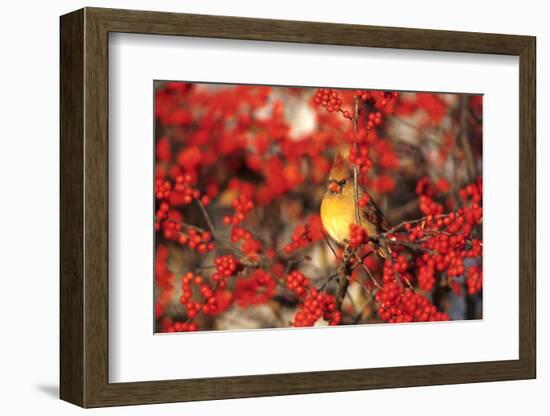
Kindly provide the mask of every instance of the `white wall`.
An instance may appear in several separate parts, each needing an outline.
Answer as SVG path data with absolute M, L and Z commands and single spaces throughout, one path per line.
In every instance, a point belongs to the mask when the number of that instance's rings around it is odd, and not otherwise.
M 278 0 L 269 2 L 236 0 L 223 2 L 213 0 L 177 1 L 128 0 L 122 1 L 80 1 L 58 0 L 3 2 L 0 18 L 1 41 L 0 133 L 0 159 L 2 199 L 0 222 L 0 274 L 2 281 L 0 303 L 1 330 L 0 357 L 0 408 L 3 414 L 77 414 L 82 410 L 56 399 L 58 380 L 58 80 L 58 16 L 83 6 L 96 6 L 320 21 L 536 35 L 538 44 L 538 215 L 538 311 L 539 351 L 538 380 L 299 396 L 163 405 L 88 411 L 88 414 L 175 414 L 179 415 L 234 414 L 297 414 L 303 412 L 318 414 L 354 414 L 463 415 L 469 412 L 495 414 L 549 414 L 550 365 L 542 349 L 547 345 L 549 329 L 542 331 L 549 309 L 543 305 L 543 299 L 550 299 L 549 285 L 543 283 L 543 274 L 548 271 L 548 258 L 543 258 L 543 242 L 548 243 L 549 221 L 543 221 L 542 212 L 549 209 L 548 189 L 543 196 L 543 181 L 550 179 L 542 161 L 548 160 L 550 146 L 543 141 L 544 102 L 550 102 L 549 67 L 542 66 L 550 55 L 550 34 L 544 2 L 527 0 L 510 4 L 502 1 L 485 2 L 465 0 L 452 2 L 428 1 L 315 2 Z

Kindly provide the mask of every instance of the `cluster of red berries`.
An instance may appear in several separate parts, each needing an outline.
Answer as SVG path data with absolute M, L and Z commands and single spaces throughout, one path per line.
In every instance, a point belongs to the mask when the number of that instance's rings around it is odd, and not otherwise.
M 350 162 L 356 166 L 361 173 L 366 173 L 370 167 L 371 168 L 373 164 L 372 160 L 369 156 L 369 149 L 367 145 L 363 143 L 361 143 L 356 146 L 354 146 L 350 149 L 349 158 Z
M 182 221 L 182 216 L 180 212 L 175 210 L 171 209 L 168 203 L 163 201 L 160 204 L 155 214 L 155 231 L 159 231 L 162 229 L 164 238 L 170 240 L 174 240 L 177 236 L 179 232 L 182 228 L 180 222 Z M 179 228 L 175 225 L 180 225 Z
M 382 119 L 382 112 L 378 111 L 374 112 L 372 112 L 367 115 L 366 124 L 366 129 L 369 130 L 381 125 L 383 120 Z
M 365 102 L 369 102 L 376 103 L 379 107 L 384 107 L 392 100 L 396 99 L 398 95 L 398 92 L 388 91 L 382 91 L 360 90 L 356 90 L 355 95 L 360 99 Z
M 291 239 L 292 241 L 284 246 L 283 249 L 284 253 L 288 255 L 297 250 L 308 247 L 311 243 L 313 241 L 309 224 L 303 225 L 298 225 L 293 231 Z
M 405 274 L 409 267 L 409 263 L 406 257 L 407 256 L 401 255 L 393 254 L 394 259 L 393 260 L 392 267 L 395 273 L 404 274 Z
M 172 190 L 172 186 L 170 182 L 171 181 L 164 180 L 160 178 L 157 178 L 155 182 L 155 197 L 159 200 L 168 199 L 170 195 Z
M 451 187 L 450 183 L 444 178 L 440 178 L 433 183 L 429 177 L 426 176 L 421 178 L 417 181 L 416 190 L 417 195 L 424 195 L 429 197 L 433 197 L 439 193 L 444 194 L 448 193 Z
M 436 191 L 432 184 L 432 183 L 431 179 L 427 176 L 423 176 L 425 177 L 420 178 L 417 182 L 415 190 L 417 195 L 419 196 L 424 195 L 431 198 L 432 197 L 436 195 Z
M 350 233 L 350 247 L 355 249 L 368 242 L 369 238 L 367 230 L 357 224 L 354 223 L 349 225 Z
M 408 237 L 407 235 L 408 240 L 412 242 L 423 238 L 425 234 L 423 224 L 420 223 L 414 226 L 410 223 L 406 223 L 404 227 L 407 232 L 408 232 Z
M 180 234 L 178 241 L 180 244 L 185 245 L 189 248 L 196 251 L 201 254 L 205 254 L 205 253 L 214 249 L 214 243 L 212 240 L 212 234 L 208 231 L 201 231 L 194 228 L 188 228 L 188 235 Z
M 212 315 L 216 314 L 220 312 L 218 308 L 216 292 L 217 292 L 217 288 L 213 289 L 207 284 L 202 284 L 199 288 L 200 293 L 204 298 L 202 306 L 202 311 L 208 315 Z
M 220 313 L 227 309 L 231 304 L 232 300 L 232 296 L 230 292 L 221 290 L 220 282 L 217 282 L 216 287 L 212 288 L 201 276 L 188 272 L 182 278 L 182 294 L 179 300 L 184 307 L 189 321 L 193 320 L 200 312 L 210 315 L 215 315 Z M 193 292 L 192 285 L 196 286 L 198 291 L 204 299 L 200 302 L 193 299 Z M 230 297 L 227 296 L 229 293 Z
M 473 227 L 481 221 L 483 211 L 480 204 L 482 184 L 479 178 L 474 184 L 470 184 L 458 191 L 465 206 L 447 215 L 440 215 L 440 210 L 436 210 L 438 215 L 429 214 L 421 223 L 414 225 L 407 223 L 404 228 L 407 232 L 407 238 L 410 242 L 419 240 L 421 249 L 426 251 L 416 259 L 418 285 L 422 289 L 428 291 L 432 290 L 435 284 L 435 272 L 445 272 L 453 291 L 459 293 L 460 286 L 454 279 L 465 274 L 466 270 L 464 259 L 482 257 L 482 241 L 471 237 Z M 474 293 L 481 289 L 481 277 L 480 268 L 469 268 L 466 283 L 469 293 Z M 429 195 L 434 195 L 436 191 L 428 180 L 423 179 L 418 182 L 417 191 L 421 196 L 429 199 Z M 441 186 L 437 186 L 439 191 Z
M 419 207 L 421 212 L 425 215 L 441 215 L 443 212 L 444 206 L 438 203 L 428 196 L 424 195 L 420 195 L 419 200 Z
M 475 203 L 480 204 L 482 200 L 482 182 L 479 176 L 474 183 L 469 184 L 463 188 L 459 190 L 459 194 L 462 200 L 465 202 Z
M 209 231 L 204 231 L 191 227 L 187 227 L 184 231 L 184 225 L 181 223 L 182 215 L 177 211 L 169 209 L 167 203 L 161 203 L 160 207 L 156 213 L 155 230 L 162 230 L 162 235 L 166 240 L 175 241 L 184 246 L 203 254 L 208 252 L 214 250 L 214 241 L 212 241 L 212 233 Z
M 464 273 L 465 269 L 464 264 L 464 258 L 461 252 L 456 251 L 452 250 L 447 253 L 438 264 L 438 268 L 440 267 L 447 271 L 447 276 L 449 279 L 460 276 Z
M 482 266 L 472 266 L 468 268 L 467 274 L 466 283 L 468 294 L 472 295 L 480 291 L 482 287 Z
M 171 300 L 174 288 L 173 283 L 175 279 L 175 275 L 170 270 L 167 265 L 167 261 L 169 256 L 169 252 L 167 247 L 163 245 L 159 245 L 156 251 L 155 262 L 155 279 L 158 292 L 155 305 L 155 317 L 159 317 L 165 314 L 166 306 Z
M 246 214 L 250 212 L 254 207 L 252 199 L 245 195 L 241 195 L 232 202 L 232 206 L 236 213 L 232 216 L 224 216 L 223 221 L 224 225 L 237 225 L 243 222 Z
M 214 295 L 215 301 L 211 301 L 202 311 L 207 315 L 218 315 L 225 311 L 232 305 L 234 297 L 232 292 L 229 290 L 225 290 L 221 289 L 221 285 L 218 284 L 218 288 L 214 291 Z
M 300 298 L 306 296 L 307 293 L 310 287 L 310 279 L 308 278 L 300 272 L 296 270 L 294 270 L 286 276 L 286 285 L 288 289 Z
M 407 322 L 440 321 L 449 319 L 448 315 L 440 311 L 426 298 L 408 288 L 405 288 L 397 283 L 394 268 L 388 258 L 384 264 L 382 288 L 376 293 L 375 298 L 378 303 L 378 307 L 377 312 L 381 319 L 390 323 Z
M 464 257 L 468 258 L 472 258 L 481 257 L 482 255 L 482 241 L 477 239 L 472 239 L 469 241 L 470 245 L 470 249 L 464 250 L 461 252 L 463 256 Z
M 226 279 L 234 275 L 243 270 L 243 265 L 236 257 L 231 254 L 228 254 L 223 256 L 218 257 L 214 262 L 216 268 L 216 272 L 212 276 L 212 280 L 218 283 L 219 287 L 224 288 L 226 285 Z
M 179 174 L 175 176 L 174 185 L 169 181 L 158 177 L 155 182 L 155 195 L 158 200 L 166 202 L 173 206 L 179 206 L 191 204 L 193 200 L 200 200 L 204 205 L 208 205 L 212 201 L 209 195 L 201 195 L 201 192 L 197 189 L 193 187 L 196 181 L 195 175 L 188 173 L 186 174 Z
M 342 112 L 343 116 L 348 119 L 352 119 L 352 116 L 350 112 L 342 109 L 342 99 L 336 91 L 329 89 L 319 88 L 315 95 L 314 100 L 316 104 L 325 107 L 328 112 L 335 112 L 337 111 Z
M 182 322 L 178 321 L 172 323 L 166 320 L 163 326 L 162 331 L 166 333 L 183 332 L 191 332 L 198 331 L 199 327 L 197 323 L 193 322 Z
M 365 193 L 361 198 L 359 198 L 358 202 L 359 206 L 363 208 L 367 206 L 368 205 L 370 201 L 370 197 L 369 195 Z
M 161 227 L 164 239 L 172 241 L 176 241 L 183 245 L 187 243 L 188 239 L 186 235 L 182 233 L 183 225 L 179 221 L 179 212 L 173 211 L 170 212 L 174 214 L 172 218 L 162 221 L 157 218 L 157 222 L 155 224 L 155 229 L 159 230 Z
M 388 110 L 386 108 L 390 102 L 394 101 L 398 95 L 398 92 L 379 91 L 357 90 L 354 95 L 366 104 L 369 108 L 379 110 L 383 109 Z M 383 123 L 383 115 L 382 111 L 369 111 L 365 118 L 365 126 L 366 130 L 371 130 Z
M 481 178 L 478 177 L 474 183 L 468 185 L 460 190 L 459 189 L 459 194 L 465 206 L 462 209 L 462 213 L 467 223 L 473 225 L 477 224 L 482 220 L 483 211 L 481 206 L 482 196 L 482 183 Z
M 165 84 L 163 88 L 157 90 L 155 96 L 155 115 L 161 123 L 166 125 L 183 124 L 188 122 L 187 119 L 192 120 L 192 118 L 189 114 L 186 118 L 182 113 L 188 113 L 176 104 L 185 98 L 186 93 L 193 89 L 193 85 L 189 83 L 170 82 Z
M 155 185 L 155 192 L 156 198 L 160 201 L 159 206 L 155 214 L 155 230 L 158 231 L 162 230 L 163 236 L 166 240 L 176 241 L 182 245 L 188 245 L 188 247 L 203 254 L 214 249 L 211 235 L 208 231 L 201 232 L 193 228 L 189 227 L 186 235 L 184 232 L 184 226 L 181 224 L 182 216 L 180 212 L 172 209 L 173 206 L 184 205 L 188 205 L 195 199 L 200 199 L 203 204 L 208 205 L 211 198 L 207 195 L 200 197 L 200 193 L 197 189 L 193 189 L 191 186 L 193 179 L 191 175 L 178 175 L 175 180 L 175 184 L 173 187 L 170 182 L 162 179 L 157 179 Z
M 320 292 L 311 286 L 310 279 L 296 269 L 286 276 L 285 282 L 288 289 L 301 300 L 294 318 L 293 326 L 300 327 L 313 326 L 321 317 L 331 325 L 338 325 L 341 320 L 341 313 L 336 310 L 335 297 L 325 292 Z
M 435 273 L 435 261 L 428 256 L 424 256 L 426 257 L 417 259 L 417 279 L 419 288 L 427 292 L 431 291 L 434 287 L 436 282 Z
M 363 101 L 365 102 L 370 101 L 374 101 L 374 97 L 372 93 L 372 91 L 366 90 L 356 90 L 355 95 L 357 97 Z
M 418 114 L 421 118 L 419 121 L 421 127 L 426 127 L 440 122 L 448 112 L 448 103 L 442 99 L 441 94 L 425 93 L 415 93 L 414 97 L 408 100 L 402 100 L 395 109 L 396 114 L 401 115 L 405 115 Z
M 189 172 L 195 172 L 200 166 L 204 160 L 204 153 L 198 145 L 191 144 L 182 148 L 181 148 L 177 155 L 176 159 L 177 163 L 184 171 Z
M 263 247 L 263 245 L 261 241 L 255 238 L 251 232 L 242 227 L 235 226 L 231 228 L 230 238 L 231 242 L 236 244 L 240 242 L 240 249 L 252 260 L 258 260 L 259 254 Z
M 394 91 L 379 91 L 380 100 L 377 100 L 377 105 L 384 107 L 391 101 L 396 99 L 398 97 L 398 93 Z
M 431 253 L 424 253 L 422 256 L 422 261 L 427 264 L 429 259 L 433 259 L 435 268 L 438 272 L 446 271 L 449 278 L 459 276 L 464 273 L 464 259 L 470 254 L 474 254 L 464 249 L 468 241 L 467 235 L 463 234 L 450 235 L 446 233 L 437 233 L 421 244 L 423 248 L 428 249 Z
M 174 188 L 173 187 L 174 198 L 177 198 L 177 201 L 175 201 L 174 205 L 178 205 L 179 202 L 183 205 L 188 205 L 195 199 L 199 199 L 200 193 L 198 189 L 194 189 L 192 185 L 194 181 L 193 175 L 189 174 L 184 175 L 180 175 L 176 176 Z
M 235 289 L 235 296 L 237 304 L 241 307 L 246 307 L 265 303 L 271 299 L 275 293 L 276 283 L 273 277 L 265 271 L 260 269 L 255 269 L 248 277 L 237 279 Z
M 192 300 L 193 295 L 192 284 L 199 285 L 203 284 L 203 279 L 200 275 L 195 275 L 191 272 L 187 272 L 182 278 L 182 281 L 181 285 L 182 293 L 179 300 L 181 304 L 185 307 L 187 316 L 190 320 L 194 319 L 196 315 L 201 311 L 202 305 L 201 303 Z
M 157 200 L 164 201 L 173 206 L 189 205 L 194 199 L 199 199 L 201 195 L 199 190 L 192 187 L 193 181 L 194 183 L 193 175 L 189 174 L 175 176 L 174 185 L 168 180 L 161 178 L 157 178 L 155 182 L 155 195 Z
M 320 292 L 311 287 L 304 300 L 299 306 L 294 318 L 293 325 L 296 327 L 304 327 L 313 326 L 319 319 L 323 318 L 330 326 L 338 325 L 341 320 L 341 313 L 336 308 L 335 297 L 325 292 Z
M 191 227 L 185 227 L 182 223 L 182 215 L 177 211 L 170 209 L 168 203 L 162 202 L 156 213 L 155 224 L 155 230 L 162 230 L 164 239 L 171 241 L 175 241 L 182 246 L 186 246 L 191 249 L 203 254 L 214 249 L 214 243 L 212 240 L 212 234 L 208 231 L 204 231 Z
M 429 177 L 422 177 L 417 181 L 416 192 L 419 197 L 419 208 L 424 215 L 441 215 L 444 209 L 443 205 L 435 201 L 434 198 L 438 192 L 445 193 L 449 191 L 449 185 L 447 181 L 443 179 L 438 180 L 435 185 L 432 182 Z

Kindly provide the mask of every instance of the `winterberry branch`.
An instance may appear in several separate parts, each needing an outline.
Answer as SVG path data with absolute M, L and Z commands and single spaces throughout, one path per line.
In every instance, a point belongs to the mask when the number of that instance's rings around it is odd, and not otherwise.
M 361 226 L 361 218 L 359 202 L 359 192 L 358 175 L 358 171 L 357 164 L 353 162 L 353 169 L 354 191 L 355 217 L 356 224 Z M 353 128 L 354 134 L 357 134 L 357 128 L 359 113 L 359 97 L 355 96 L 354 99 L 354 105 Z M 358 145 L 357 140 L 355 136 L 354 141 L 354 150 L 356 154 L 357 152 Z
M 476 172 L 474 161 L 470 144 L 468 139 L 467 130 L 468 101 L 468 97 L 462 94 L 459 99 L 459 105 L 460 117 L 459 121 L 460 125 L 459 130 L 459 138 L 465 155 L 466 169 L 468 176 L 468 181 L 471 181 L 475 176 L 475 170 Z
M 366 272 L 373 284 L 379 289 L 382 287 L 380 285 L 368 267 L 363 263 L 363 259 L 356 254 L 358 253 L 355 253 L 355 256 L 357 260 L 362 267 Z M 373 252 L 369 252 L 369 254 L 371 253 Z
M 226 240 L 219 237 L 214 226 L 209 214 L 204 205 L 200 200 L 197 200 L 197 203 L 205 219 L 214 239 L 221 242 L 225 245 L 230 247 L 239 254 L 243 255 L 245 253 L 241 249 L 229 241 Z

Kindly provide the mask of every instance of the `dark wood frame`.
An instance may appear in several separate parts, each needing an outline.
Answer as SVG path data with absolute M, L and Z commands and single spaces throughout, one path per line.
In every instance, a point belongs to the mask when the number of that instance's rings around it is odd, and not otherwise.
M 152 403 L 386 388 L 536 378 L 535 290 L 536 216 L 535 169 L 536 43 L 534 37 L 521 36 L 273 20 L 109 9 L 85 8 L 61 17 L 61 93 L 61 179 L 60 360 L 60 395 L 63 400 L 85 407 Z M 109 32 L 118 32 L 271 41 L 511 55 L 520 57 L 520 100 L 518 109 L 520 116 L 520 187 L 519 360 L 283 374 L 126 383 L 108 383 L 108 36 Z

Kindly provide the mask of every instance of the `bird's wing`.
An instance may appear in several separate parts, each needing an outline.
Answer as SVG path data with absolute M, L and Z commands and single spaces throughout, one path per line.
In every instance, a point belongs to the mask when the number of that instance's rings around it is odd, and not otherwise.
M 376 226 L 378 233 L 384 232 L 390 229 L 389 225 L 383 213 L 376 204 L 373 199 L 367 191 L 363 190 L 369 197 L 369 201 L 367 205 L 360 210 L 364 219 Z

